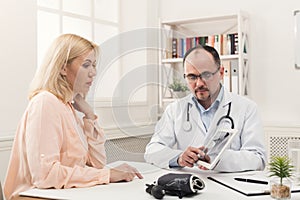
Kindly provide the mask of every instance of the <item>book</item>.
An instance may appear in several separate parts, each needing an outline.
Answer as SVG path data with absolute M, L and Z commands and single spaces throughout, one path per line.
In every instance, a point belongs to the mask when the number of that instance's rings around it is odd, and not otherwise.
M 215 43 L 214 41 L 214 47 L 219 54 L 220 56 L 221 54 L 221 46 L 220 37 L 221 39 L 220 35 L 214 35 L 215 40 L 214 38 Z
M 208 41 L 207 45 L 213 47 L 214 47 L 215 41 L 215 36 L 213 35 L 209 35 L 208 37 Z
M 233 35 L 234 41 L 234 54 L 239 54 L 238 49 L 239 49 L 238 46 L 238 33 L 234 33 Z
M 177 38 L 172 38 L 172 58 L 177 58 Z
M 202 46 L 207 44 L 208 38 L 209 37 L 204 36 L 200 37 L 199 43 L 200 42 L 199 44 L 202 45 Z
M 203 166 L 207 168 L 208 169 L 213 169 L 219 161 L 221 158 L 223 153 L 227 148 L 238 131 L 237 129 L 226 129 L 220 128 L 214 133 L 205 146 L 204 152 L 211 158 L 210 163 L 200 159 L 197 161 L 197 165 Z

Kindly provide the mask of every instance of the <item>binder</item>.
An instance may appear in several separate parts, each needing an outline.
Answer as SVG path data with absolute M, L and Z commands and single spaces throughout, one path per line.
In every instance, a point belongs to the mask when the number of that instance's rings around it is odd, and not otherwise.
M 238 72 L 238 60 L 231 60 L 230 64 L 231 70 L 231 92 L 234 93 L 238 94 L 239 90 Z
M 232 91 L 231 80 L 231 67 L 230 60 L 224 60 L 223 59 L 222 64 L 224 68 L 224 72 L 223 83 L 224 87 L 229 91 Z

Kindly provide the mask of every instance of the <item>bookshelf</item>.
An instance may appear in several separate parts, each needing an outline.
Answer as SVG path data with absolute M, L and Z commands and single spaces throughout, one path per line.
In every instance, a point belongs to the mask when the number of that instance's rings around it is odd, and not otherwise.
M 172 102 L 177 97 L 173 95 L 168 86 L 176 79 L 178 79 L 184 83 L 183 74 L 183 55 L 188 49 L 198 44 L 204 44 L 214 46 L 220 54 L 221 62 L 225 69 L 225 73 L 223 83 L 226 88 L 235 93 L 243 95 L 249 95 L 248 73 L 249 65 L 249 17 L 247 13 L 240 11 L 231 15 L 211 16 L 198 18 L 169 21 L 160 21 L 159 46 L 160 46 L 159 59 L 159 104 L 160 110 L 159 117 L 168 103 Z

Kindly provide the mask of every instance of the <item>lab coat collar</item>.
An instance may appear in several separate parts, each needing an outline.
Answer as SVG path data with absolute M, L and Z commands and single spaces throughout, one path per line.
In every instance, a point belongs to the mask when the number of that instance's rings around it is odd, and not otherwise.
M 196 125 L 201 129 L 203 134 L 205 135 L 209 135 L 212 131 L 215 131 L 215 128 L 220 116 L 226 115 L 227 111 L 227 107 L 230 102 L 232 102 L 232 93 L 230 93 L 227 89 L 222 86 L 223 92 L 224 90 L 223 97 L 220 101 L 219 108 L 215 114 L 214 118 L 213 118 L 210 126 L 207 132 L 201 120 L 200 114 L 197 108 L 196 107 L 194 100 L 193 101 L 194 96 L 192 93 L 187 96 L 187 101 L 193 106 L 190 108 L 190 112 L 191 120 L 193 120 Z
M 186 97 L 188 103 L 190 103 L 191 107 L 189 108 L 190 116 L 190 120 L 192 120 L 194 125 L 195 124 L 198 128 L 198 130 L 200 129 L 203 134 L 207 131 L 206 130 L 201 120 L 199 111 L 198 110 L 193 99 L 194 97 L 194 95 L 192 93 L 190 94 Z M 195 130 L 197 130 L 196 128 Z
M 220 103 L 219 108 L 216 112 L 213 118 L 210 126 L 208 131 L 208 135 L 212 133 L 213 132 L 215 132 L 217 127 L 217 123 L 221 117 L 226 115 L 228 111 L 228 105 L 231 101 L 232 103 L 232 93 L 230 93 L 227 89 L 223 87 L 224 89 L 224 93 L 223 98 Z
M 220 104 L 223 108 L 227 106 L 231 101 L 232 103 L 232 93 L 230 93 L 227 89 L 223 87 L 224 89 L 224 93 L 222 101 L 221 100 Z
M 224 107 L 227 105 L 231 102 L 232 102 L 232 93 L 230 93 L 222 84 L 221 89 L 222 91 L 223 89 L 223 97 L 218 95 L 217 100 L 219 100 L 220 104 L 218 105 Z M 195 97 L 192 93 L 187 96 L 187 98 L 188 102 L 192 104 L 193 105 L 195 105 L 195 101 L 193 100 Z

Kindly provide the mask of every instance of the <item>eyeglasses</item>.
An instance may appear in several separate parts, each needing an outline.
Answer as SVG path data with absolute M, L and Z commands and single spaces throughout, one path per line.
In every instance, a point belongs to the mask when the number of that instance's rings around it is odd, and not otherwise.
M 210 80 L 213 76 L 214 75 L 218 72 L 220 68 L 219 68 L 214 72 L 210 72 L 206 71 L 201 73 L 202 74 L 197 75 L 193 74 L 184 74 L 184 78 L 186 78 L 187 79 L 189 83 L 195 83 L 198 79 L 199 78 L 204 81 L 206 81 Z

